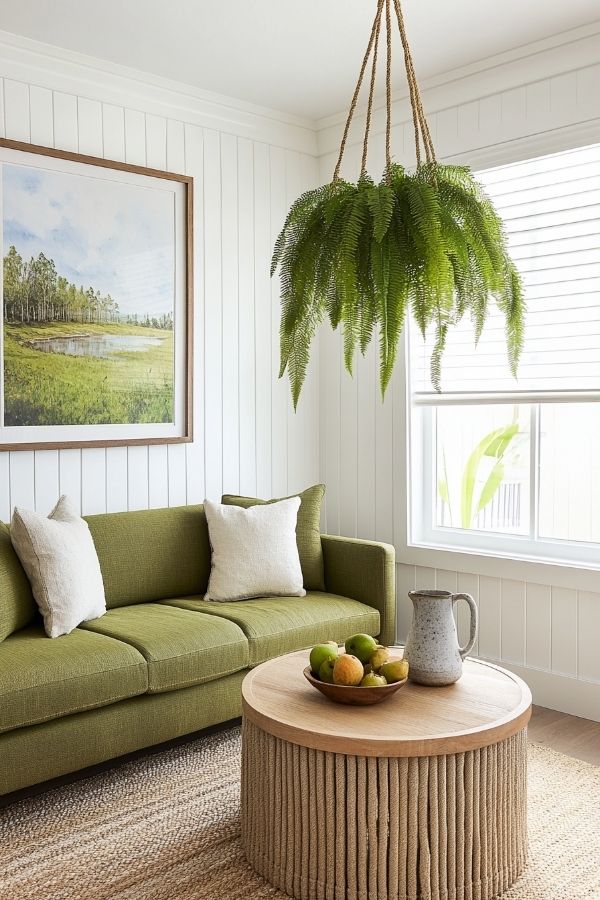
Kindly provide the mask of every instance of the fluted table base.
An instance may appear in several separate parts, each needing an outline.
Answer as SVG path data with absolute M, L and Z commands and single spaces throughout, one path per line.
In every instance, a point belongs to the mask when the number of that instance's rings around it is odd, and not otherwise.
M 277 888 L 300 900 L 490 900 L 506 890 L 522 872 L 526 859 L 526 728 L 502 742 L 467 752 L 428 757 L 370 758 L 314 750 L 276 738 L 245 718 L 243 736 L 242 793 L 242 836 L 247 858 L 255 870 Z

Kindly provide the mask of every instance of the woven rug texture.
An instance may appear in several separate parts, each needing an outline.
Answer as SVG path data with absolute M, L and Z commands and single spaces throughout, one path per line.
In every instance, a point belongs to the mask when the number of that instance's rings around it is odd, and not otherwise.
M 237 727 L 115 768 L 110 771 L 22 800 L 0 811 L 0 899 L 7 900 L 184 900 L 242 900 L 286 897 L 254 874 L 246 862 L 240 842 L 239 808 L 240 732 Z M 529 772 L 529 823 L 530 857 L 526 873 L 503 896 L 504 900 L 600 900 L 600 768 L 531 744 Z

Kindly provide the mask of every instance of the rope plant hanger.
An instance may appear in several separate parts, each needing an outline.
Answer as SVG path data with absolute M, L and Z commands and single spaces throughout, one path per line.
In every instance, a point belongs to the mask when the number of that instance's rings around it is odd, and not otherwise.
M 431 360 L 431 379 L 437 391 L 441 389 L 441 361 L 448 330 L 468 314 L 472 317 L 477 343 L 487 317 L 489 300 L 493 298 L 505 317 L 508 360 L 515 375 L 522 343 L 524 310 L 520 278 L 508 254 L 502 224 L 492 204 L 467 167 L 438 164 L 417 83 L 399 0 L 377 0 L 375 17 L 348 114 L 332 182 L 305 193 L 293 204 L 274 248 L 271 274 L 281 267 L 281 376 L 287 371 L 296 408 L 309 361 L 310 346 L 317 328 L 326 316 L 334 329 L 342 326 L 345 364 L 351 375 L 356 347 L 364 354 L 375 329 L 379 331 L 381 392 L 384 396 L 393 371 L 398 341 L 410 311 L 424 336 L 431 326 L 436 338 Z M 411 173 L 391 159 L 392 7 L 400 33 L 411 105 L 417 166 Z M 385 167 L 381 181 L 377 185 L 366 172 L 381 34 L 385 28 L 386 98 Z M 340 172 L 348 134 L 370 62 L 369 87 L 360 176 L 355 184 L 341 179 Z

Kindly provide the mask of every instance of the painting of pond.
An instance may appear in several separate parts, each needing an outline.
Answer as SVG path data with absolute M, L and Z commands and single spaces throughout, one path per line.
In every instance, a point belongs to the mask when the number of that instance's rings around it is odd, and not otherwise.
M 113 359 L 123 352 L 144 352 L 151 348 L 160 346 L 162 338 L 145 335 L 123 334 L 109 334 L 78 334 L 70 336 L 59 336 L 52 338 L 33 340 L 29 341 L 29 345 L 34 349 L 49 353 L 57 353 L 72 356 L 89 356 L 106 359 Z

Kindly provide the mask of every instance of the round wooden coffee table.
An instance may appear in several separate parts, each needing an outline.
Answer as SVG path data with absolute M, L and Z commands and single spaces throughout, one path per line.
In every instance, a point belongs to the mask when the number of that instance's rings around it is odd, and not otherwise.
M 487 900 L 508 888 L 522 872 L 526 859 L 526 726 L 531 714 L 531 694 L 526 684 L 510 672 L 487 663 L 467 659 L 461 680 L 448 687 L 426 687 L 409 683 L 381 705 L 354 707 L 333 704 L 308 684 L 301 672 L 307 663 L 306 650 L 266 662 L 248 673 L 243 683 L 242 835 L 247 858 L 254 869 L 274 886 L 301 900 Z

